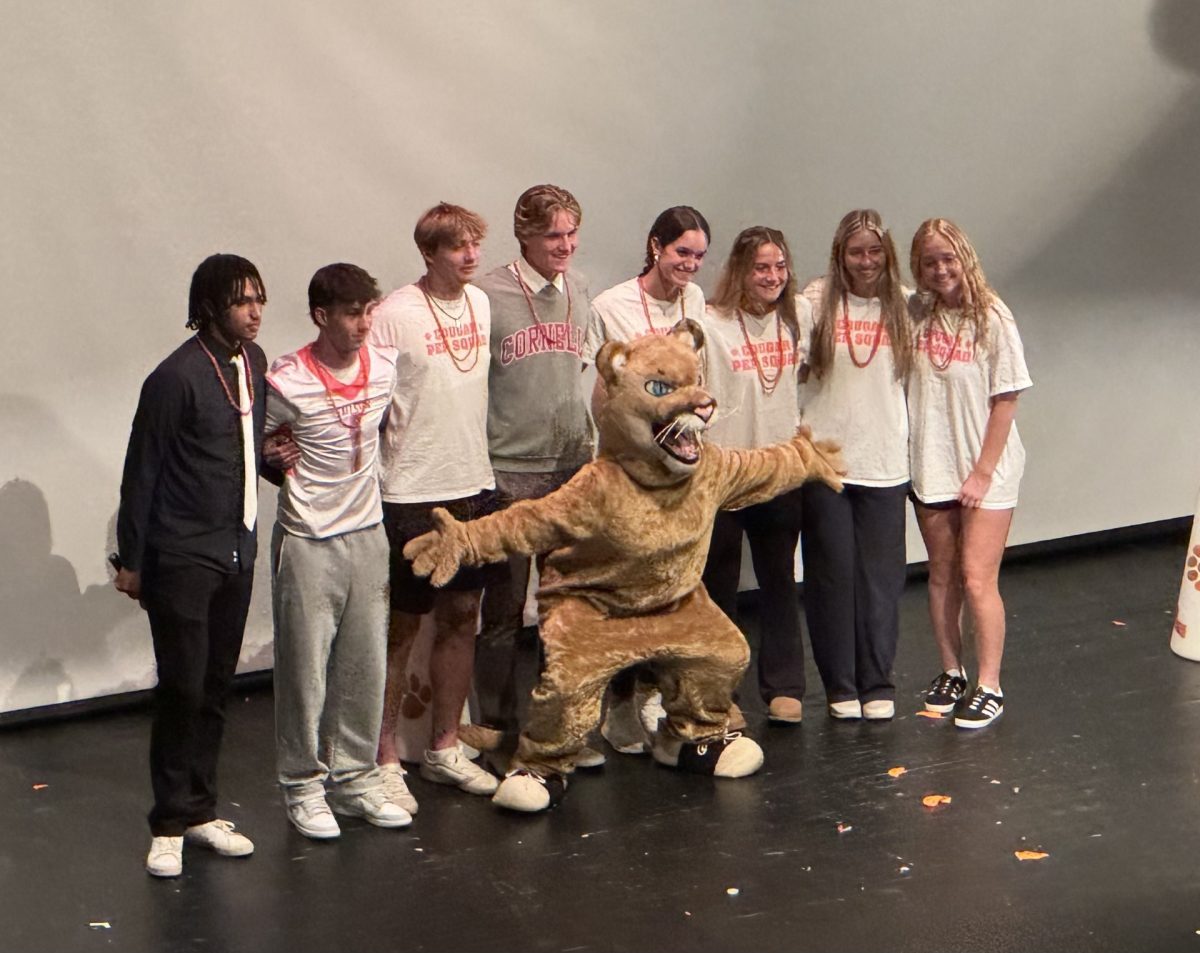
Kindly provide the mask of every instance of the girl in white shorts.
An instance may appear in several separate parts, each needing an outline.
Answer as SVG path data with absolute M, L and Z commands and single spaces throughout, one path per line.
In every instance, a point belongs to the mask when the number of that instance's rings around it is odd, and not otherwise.
M 911 246 L 911 268 L 919 290 L 910 300 L 916 354 L 909 380 L 910 460 L 917 519 L 929 556 L 929 603 L 932 629 L 940 651 L 943 672 L 934 679 L 926 699 L 927 710 L 955 713 L 955 725 L 964 728 L 984 728 L 1003 713 L 1000 668 L 1005 636 L 1004 609 L 997 580 L 1024 466 L 1024 452 L 1014 421 L 1019 392 L 1032 386 L 1013 315 L 988 284 L 975 251 L 965 234 L 948 219 L 929 219 L 918 228 Z M 963 661 L 961 617 L 964 600 L 974 624 L 979 679 L 971 693 Z

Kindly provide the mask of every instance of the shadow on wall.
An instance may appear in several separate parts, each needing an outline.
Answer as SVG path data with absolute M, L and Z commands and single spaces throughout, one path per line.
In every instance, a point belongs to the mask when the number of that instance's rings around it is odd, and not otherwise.
M 1190 296 L 1200 292 L 1200 270 L 1195 267 L 1193 243 L 1180 238 L 1190 234 L 1189 224 L 1200 219 L 1200 169 L 1195 158 L 1200 154 L 1200 85 L 1193 84 L 1163 122 L 1122 165 L 1120 171 L 1101 186 L 1085 208 L 1045 238 L 1041 248 L 1005 282 L 1075 296 L 1131 298 L 1168 291 Z M 1152 9 L 1147 28 L 1158 55 L 1173 66 L 1200 78 L 1200 5 L 1193 0 L 1161 0 Z M 1048 251 L 1070 247 L 1069 255 Z
M 0 712 L 28 708 L 91 696 L 147 688 L 154 680 L 153 653 L 141 610 L 107 584 L 90 586 L 82 593 L 72 563 L 53 553 L 49 508 L 41 490 L 29 481 L 14 479 L 0 487 L 0 629 L 4 651 L 0 677 Z M 110 543 L 115 537 L 115 515 L 109 525 Z M 111 684 L 114 672 L 122 673 L 120 684 Z

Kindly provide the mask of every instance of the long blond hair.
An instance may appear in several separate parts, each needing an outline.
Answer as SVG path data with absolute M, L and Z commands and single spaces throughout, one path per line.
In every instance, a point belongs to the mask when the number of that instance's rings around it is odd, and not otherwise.
M 849 239 L 860 230 L 869 230 L 878 237 L 885 251 L 886 266 L 879 280 L 877 295 L 880 301 L 882 323 L 890 338 L 894 370 L 897 380 L 906 377 L 911 366 L 912 343 L 908 320 L 908 313 L 900 278 L 898 256 L 890 233 L 884 226 L 880 215 L 875 209 L 856 209 L 846 214 L 840 222 L 833 238 L 827 272 L 821 297 L 815 313 L 815 326 L 808 359 L 809 366 L 819 379 L 833 366 L 836 325 L 840 314 L 843 296 L 849 291 L 853 283 L 845 268 L 844 253 Z
M 996 295 L 987 280 L 975 249 L 963 231 L 952 221 L 942 218 L 930 218 L 921 224 L 914 235 L 910 252 L 910 267 L 919 292 L 919 302 L 913 310 L 914 321 L 931 320 L 944 306 L 936 294 L 924 285 L 921 278 L 920 260 L 924 244 L 932 235 L 938 235 L 949 243 L 959 261 L 962 271 L 962 313 L 970 321 L 977 349 L 985 347 L 990 308 L 995 304 Z
M 708 303 L 724 315 L 730 315 L 737 309 L 750 310 L 745 291 L 746 280 L 752 274 L 756 256 L 762 247 L 769 244 L 777 246 L 783 254 L 788 271 L 788 279 L 781 292 L 776 305 L 777 314 L 791 335 L 794 344 L 799 338 L 799 330 L 795 303 L 796 281 L 790 249 L 782 232 L 766 226 L 753 226 L 742 231 L 736 238 L 721 273 L 714 296 Z

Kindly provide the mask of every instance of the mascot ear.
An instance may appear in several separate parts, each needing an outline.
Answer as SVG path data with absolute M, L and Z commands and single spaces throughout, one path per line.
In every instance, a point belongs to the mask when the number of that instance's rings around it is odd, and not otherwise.
M 704 334 L 700 325 L 691 319 L 683 318 L 669 332 L 671 336 L 676 336 L 693 350 L 698 352 L 704 345 Z
M 597 371 L 607 386 L 614 382 L 616 375 L 625 365 L 628 359 L 628 349 L 623 342 L 615 341 L 608 341 L 603 345 L 598 353 L 596 361 Z

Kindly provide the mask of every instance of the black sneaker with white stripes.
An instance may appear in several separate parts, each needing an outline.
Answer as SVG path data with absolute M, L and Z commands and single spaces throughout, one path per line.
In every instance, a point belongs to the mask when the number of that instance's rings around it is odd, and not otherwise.
M 957 727 L 971 729 L 987 727 L 1003 713 L 1003 697 L 992 694 L 977 686 L 969 699 L 959 703 L 955 713 L 954 723 Z
M 959 701 L 965 696 L 968 689 L 968 682 L 962 675 L 952 675 L 947 672 L 942 672 L 932 682 L 925 698 L 925 710 L 941 713 L 947 713 L 953 710 Z

